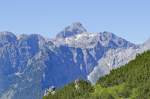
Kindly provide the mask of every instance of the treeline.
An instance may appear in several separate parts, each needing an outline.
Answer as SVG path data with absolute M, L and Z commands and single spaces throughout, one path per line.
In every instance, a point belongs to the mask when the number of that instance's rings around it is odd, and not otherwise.
M 50 94 L 42 99 L 150 99 L 150 51 L 148 51 L 141 54 L 137 55 L 136 59 L 131 61 L 127 64 L 117 69 L 112 70 L 110 74 L 105 76 L 101 78 L 97 81 L 96 85 L 93 86 L 88 82 L 81 80 L 72 83 L 68 85 L 63 88 L 59 89 L 57 89 L 55 94 L 48 93 Z

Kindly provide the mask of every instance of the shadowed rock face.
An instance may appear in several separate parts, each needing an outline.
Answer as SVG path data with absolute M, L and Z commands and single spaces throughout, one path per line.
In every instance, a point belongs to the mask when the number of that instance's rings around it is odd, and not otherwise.
M 24 35 L 16 36 L 12 33 L 8 32 L 1 32 L 0 35 L 0 99 L 41 99 L 43 95 L 45 90 L 51 86 L 61 87 L 70 82 L 78 78 L 87 79 L 94 83 L 99 77 L 104 75 L 108 73 L 112 68 L 116 68 L 132 59 L 130 56 L 134 57 L 140 48 L 139 46 L 129 42 L 117 36 L 112 33 L 107 32 L 99 33 L 88 33 L 81 23 L 75 23 L 65 28 L 66 29 L 61 32 L 52 40 L 45 40 L 42 36 L 34 34 L 30 35 Z M 115 59 L 120 60 L 121 61 L 116 61 Z M 126 55 L 130 52 L 130 55 Z M 109 62 L 105 66 L 106 62 Z M 126 54 L 123 53 L 126 52 Z

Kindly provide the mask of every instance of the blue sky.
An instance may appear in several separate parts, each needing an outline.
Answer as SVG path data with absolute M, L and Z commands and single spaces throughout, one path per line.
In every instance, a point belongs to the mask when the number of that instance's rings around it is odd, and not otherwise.
M 28 33 L 27 34 L 37 33 L 50 38 L 55 37 L 56 34 L 66 26 L 74 22 L 80 22 L 86 27 L 89 32 L 96 32 L 109 31 L 114 33 L 119 36 L 123 37 L 128 40 L 135 43 L 141 43 L 147 40 L 150 36 L 150 0 L 0 0 L 0 31 L 10 31 L 15 33 L 16 34 Z

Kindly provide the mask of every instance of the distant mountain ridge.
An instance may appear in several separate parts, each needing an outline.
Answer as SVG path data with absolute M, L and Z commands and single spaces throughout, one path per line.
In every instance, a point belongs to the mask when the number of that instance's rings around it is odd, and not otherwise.
M 48 40 L 39 35 L 35 34 L 27 35 L 23 35 L 17 36 L 10 32 L 1 32 L 0 35 L 0 99 L 41 99 L 44 94 L 44 90 L 52 86 L 61 87 L 70 82 L 76 79 L 80 78 L 84 79 L 89 80 L 94 84 L 98 78 L 109 73 L 113 69 L 125 64 L 131 60 L 135 57 L 137 53 L 141 53 L 145 50 L 149 49 L 148 44 L 138 45 L 132 43 L 120 37 L 119 37 L 112 33 L 108 32 L 90 33 L 85 29 L 81 23 L 77 22 L 67 27 L 59 33 L 57 34 L 56 38 Z

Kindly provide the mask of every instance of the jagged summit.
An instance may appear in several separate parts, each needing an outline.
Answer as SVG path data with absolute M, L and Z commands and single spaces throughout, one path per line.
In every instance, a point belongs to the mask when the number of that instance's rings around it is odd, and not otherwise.
M 111 48 L 116 48 L 121 47 L 119 48 L 135 47 L 135 44 L 132 43 L 118 36 L 113 33 L 104 31 L 104 32 L 93 33 L 89 32 L 83 32 L 79 34 L 73 35 L 69 37 L 63 38 L 64 39 L 56 38 L 56 39 L 54 43 L 57 45 L 69 45 L 67 46 L 78 48 L 78 47 L 83 48 L 92 48 L 98 44 L 96 43 L 100 43 L 101 46 Z
M 17 37 L 11 32 L 5 31 L 1 32 L 0 33 L 0 42 L 4 42 L 2 43 L 7 42 L 14 42 L 15 41 Z
M 57 38 L 64 38 L 76 35 L 77 34 L 79 34 L 87 31 L 80 22 L 76 22 L 72 24 L 66 27 L 66 28 L 56 35 Z

